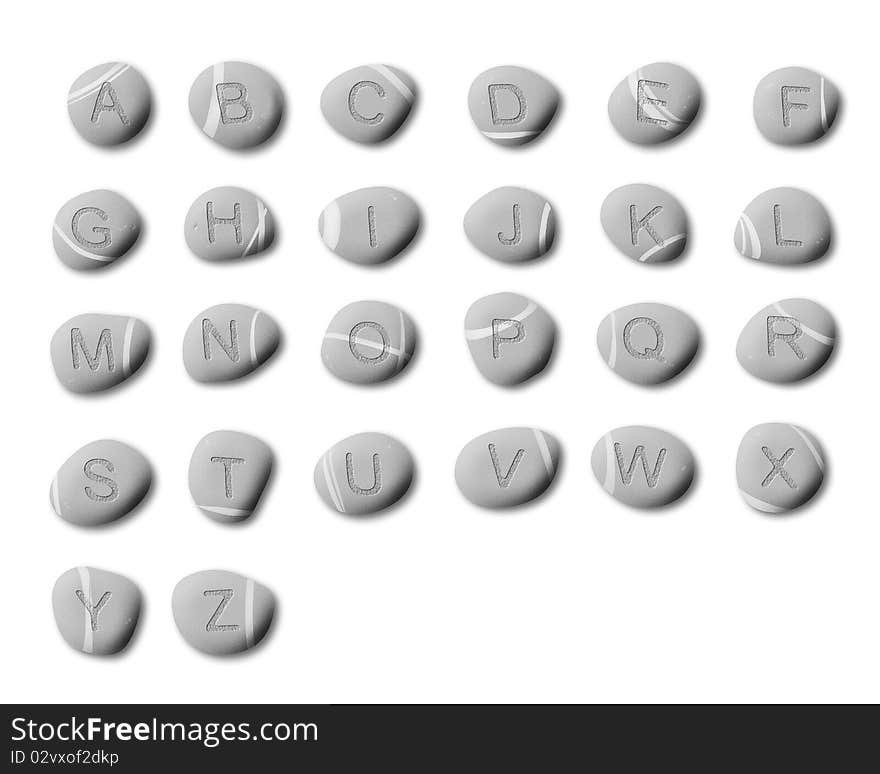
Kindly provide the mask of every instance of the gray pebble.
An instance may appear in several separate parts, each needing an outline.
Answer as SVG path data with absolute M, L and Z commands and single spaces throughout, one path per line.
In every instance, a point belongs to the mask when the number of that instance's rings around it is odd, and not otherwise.
M 150 331 L 143 322 L 133 317 L 92 313 L 72 317 L 58 329 L 51 339 L 50 348 L 51 359 L 57 378 L 65 388 L 76 393 L 90 393 L 108 389 L 119 384 L 135 373 L 146 360 L 150 344 Z
M 284 98 L 280 85 L 273 76 L 263 69 L 248 63 L 232 61 L 219 63 L 204 70 L 195 80 L 189 93 L 189 109 L 195 123 L 206 135 L 225 147 L 237 150 L 251 148 L 264 142 L 278 129 L 284 110 Z
M 695 356 L 699 345 L 700 335 L 696 324 L 689 315 L 674 307 L 656 303 L 638 303 L 614 310 L 600 324 L 597 334 L 597 343 L 601 355 L 610 368 L 628 381 L 643 385 L 655 385 L 671 379 L 687 368 Z
M 413 322 L 404 311 L 390 304 L 378 301 L 360 301 L 348 305 L 339 311 L 331 321 L 324 336 L 321 352 L 322 360 L 329 371 L 342 380 L 358 384 L 373 384 L 391 379 L 403 370 L 412 358 L 416 344 L 416 332 Z
M 741 365 L 752 375 L 770 382 L 787 383 L 799 381 L 811 375 L 823 366 L 830 356 L 835 342 L 836 326 L 833 318 L 827 310 L 816 302 L 805 299 L 795 298 L 780 301 L 769 305 L 754 315 L 744 328 L 737 342 L 736 354 Z
M 552 355 L 556 333 L 555 323 L 545 310 L 529 298 L 513 293 L 504 292 L 481 298 L 470 307 L 465 318 L 465 336 L 473 359 L 480 373 L 488 380 L 499 385 L 510 386 L 522 383 L 542 371 L 547 365 Z
M 137 626 L 142 606 L 142 597 L 139 588 L 129 579 L 119 574 L 90 567 L 81 566 L 70 569 L 59 577 L 53 588 L 52 603 L 55 621 L 64 640 L 74 649 L 90 655 L 111 655 L 123 650 L 131 639 Z
M 626 505 L 641 508 L 652 508 L 667 505 L 683 496 L 692 483 L 695 470 L 695 459 L 685 443 L 670 433 L 657 428 L 641 426 L 627 426 L 610 431 L 597 442 L 592 453 L 592 468 L 597 480 L 609 494 Z
M 559 104 L 559 93 L 551 82 L 533 71 L 517 66 L 498 66 L 485 71 L 476 77 L 469 90 L 468 103 L 471 116 L 478 130 L 487 138 L 501 145 L 511 146 L 524 144 L 533 140 L 543 132 L 553 119 Z
M 519 262 L 532 260 L 546 254 L 551 248 L 555 232 L 555 217 L 551 205 L 545 198 L 530 190 L 508 186 L 493 190 L 476 201 L 467 212 L 464 219 L 464 230 L 471 243 L 484 254 L 503 262 Z
M 455 468 L 455 480 L 462 494 L 475 505 L 487 508 L 507 508 L 523 504 L 540 496 L 551 484 L 556 474 L 560 455 L 560 446 L 553 436 L 538 429 L 527 427 L 509 427 L 486 433 L 470 441 L 459 454 Z
M 122 62 L 100 64 L 86 71 L 73 82 L 68 95 L 68 112 L 75 129 L 85 140 L 100 146 L 111 146 L 121 144 L 131 139 L 141 131 L 146 124 L 151 110 L 151 95 L 149 86 L 140 72 L 130 65 Z
M 363 265 L 375 265 L 389 260 L 404 250 L 416 235 L 420 222 L 420 213 L 417 204 L 405 193 L 389 187 L 372 187 L 357 190 L 343 195 L 331 202 L 323 211 L 319 219 L 318 228 L 322 239 L 329 249 L 346 260 Z
M 185 221 L 185 239 L 191 251 L 200 258 L 211 261 L 224 261 L 256 255 L 269 248 L 274 238 L 274 220 L 270 211 L 261 199 L 246 189 L 230 186 L 225 186 L 209 190 L 196 199 L 190 208 Z
M 739 447 L 736 464 L 737 483 L 741 494 L 749 505 L 762 512 L 775 514 L 792 510 L 804 504 L 814 496 L 821 486 L 824 478 L 825 463 L 821 447 L 817 439 L 805 430 L 795 425 L 783 423 L 768 423 L 755 426 L 746 433 Z
M 389 507 L 402 498 L 410 487 L 414 474 L 415 465 L 411 453 L 401 442 L 390 436 L 376 432 L 364 432 L 349 437 L 335 444 L 319 459 L 314 471 L 314 482 L 319 495 L 326 504 L 338 512 L 353 515 L 363 515 L 372 514 Z
M 824 136 L 830 129 L 837 115 L 839 104 L 839 94 L 834 84 L 819 73 L 803 67 L 786 67 L 771 72 L 760 81 L 756 89 L 753 102 L 754 118 L 759 130 L 766 139 L 776 144 L 791 145 L 810 143 Z
M 321 97 L 321 110 L 328 123 L 338 132 L 350 140 L 370 144 L 382 142 L 392 136 L 406 120 L 414 103 L 416 91 L 415 82 L 405 73 L 388 65 L 374 64 L 356 67 L 334 78 L 325 88 Z
M 660 188 L 645 184 L 629 184 L 616 189 L 607 196 L 601 207 L 600 220 L 605 233 L 614 245 L 628 257 L 639 262 L 654 263 L 670 261 L 680 256 L 685 249 L 688 235 L 688 220 L 684 208 L 672 194 Z
M 694 120 L 699 110 L 701 101 L 701 88 L 695 77 L 687 70 L 677 65 L 668 63 L 654 63 L 642 67 L 628 75 L 612 92 L 608 105 L 609 119 L 616 130 L 625 140 L 642 145 L 652 145 L 671 140 L 685 131 Z
M 269 446 L 259 438 L 235 431 L 221 430 L 210 433 L 200 440 L 193 453 L 189 468 L 189 489 L 195 503 L 207 516 L 222 523 L 240 522 L 250 517 L 256 508 L 270 477 L 273 465 L 273 453 Z
M 205 570 L 187 576 L 176 585 L 172 597 L 172 610 L 175 623 L 184 639 L 194 648 L 207 654 L 225 656 L 243 652 L 258 645 L 270 628 L 276 607 L 274 593 L 251 578 L 226 570 Z
M 87 527 L 102 525 L 116 520 L 131 512 L 145 497 L 151 485 L 152 473 L 148 460 L 136 449 L 119 441 L 103 439 L 89 443 L 73 454 L 59 469 L 50 486 L 50 501 L 56 514 L 71 523 Z
M 183 343 L 183 359 L 186 370 L 193 379 L 200 382 L 222 382 L 234 380 L 246 376 L 266 362 L 275 352 L 280 342 L 281 332 L 275 320 L 265 312 L 246 305 L 225 303 L 207 309 L 195 318 L 186 330 Z
M 141 216 L 132 204 L 117 192 L 106 190 L 95 190 L 78 195 L 66 203 L 59 211 L 53 223 L 53 242 L 56 253 L 62 262 L 73 269 L 89 270 L 106 267 L 129 251 L 138 239 L 142 225 Z
M 734 235 L 734 242 L 738 251 L 746 257 L 774 264 L 802 264 L 821 258 L 829 249 L 832 232 L 831 219 L 826 209 L 815 197 L 800 189 L 784 187 L 768 190 L 754 199 L 740 216 Z

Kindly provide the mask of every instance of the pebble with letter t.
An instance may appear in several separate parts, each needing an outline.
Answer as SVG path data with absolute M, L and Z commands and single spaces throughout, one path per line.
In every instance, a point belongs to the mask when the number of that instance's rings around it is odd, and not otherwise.
M 253 579 L 234 572 L 221 570 L 206 570 L 186 576 L 175 587 L 172 596 L 172 612 L 175 623 L 182 636 L 192 647 L 207 654 L 221 656 L 237 654 L 255 647 L 267 634 L 273 619 L 276 605 L 273 592 Z
M 96 145 L 109 146 L 121 144 L 135 137 L 147 123 L 151 110 L 151 96 L 149 87 L 143 76 L 131 65 L 121 62 L 100 64 L 85 72 L 72 84 L 68 96 L 68 111 L 74 127 L 83 138 Z
M 80 315 L 69 320 L 60 327 L 53 336 L 50 345 L 51 358 L 56 375 L 63 386 L 74 393 L 88 393 L 106 390 L 119 384 L 136 372 L 146 360 L 150 343 L 150 332 L 146 325 L 137 318 L 117 315 L 91 313 Z
M 67 571 L 58 578 L 52 591 L 52 605 L 56 624 L 63 638 L 74 649 L 90 655 L 111 655 L 124 649 L 131 639 L 137 626 L 142 606 L 142 597 L 139 588 L 129 579 L 119 574 L 86 566 L 80 566 Z
M 269 446 L 258 438 L 244 433 L 227 430 L 221 430 L 210 433 L 200 440 L 192 455 L 189 468 L 189 489 L 194 501 L 201 511 L 211 518 L 222 523 L 238 522 L 249 518 L 256 508 L 270 477 L 273 464 L 273 453 Z

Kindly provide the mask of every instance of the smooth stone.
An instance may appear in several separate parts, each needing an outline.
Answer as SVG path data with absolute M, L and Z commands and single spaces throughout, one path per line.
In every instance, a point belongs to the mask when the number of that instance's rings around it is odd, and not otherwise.
M 275 352 L 279 346 L 281 335 L 280 329 L 274 319 L 266 313 L 249 306 L 231 303 L 224 303 L 207 309 L 195 318 L 188 327 L 183 340 L 183 359 L 186 370 L 194 380 L 205 383 L 230 381 L 246 376 L 264 364 Z
M 663 304 L 647 302 L 634 304 L 617 309 L 604 318 L 597 331 L 597 343 L 601 356 L 612 370 L 630 382 L 643 385 L 655 385 L 673 378 L 690 365 L 698 350 L 700 339 L 699 329 L 691 317 L 677 308 Z
M 224 147 L 237 150 L 252 148 L 264 142 L 272 136 L 280 124 L 284 109 L 284 95 L 278 82 L 270 73 L 252 64 L 234 61 L 219 63 L 207 68 L 195 79 L 189 94 L 189 110 L 197 126 L 209 137 Z
M 122 651 L 130 641 L 137 626 L 142 606 L 142 595 L 136 584 L 122 575 L 99 569 L 81 566 L 70 569 L 58 578 L 53 588 L 52 603 L 55 621 L 64 640 L 74 649 L 90 655 L 110 655 Z
M 799 381 L 811 375 L 822 367 L 831 355 L 836 335 L 836 327 L 833 317 L 824 307 L 811 300 L 796 298 L 783 300 L 765 307 L 752 317 L 742 331 L 737 342 L 736 353 L 740 364 L 751 374 L 766 381 L 778 383 L 787 383 Z
M 486 379 L 498 385 L 510 386 L 522 383 L 542 371 L 550 361 L 556 337 L 556 326 L 549 314 L 535 302 L 525 296 L 505 292 L 484 297 L 472 304 L 465 317 L 465 335 L 471 355 L 477 368 Z
M 800 189 L 783 187 L 769 190 L 756 197 L 741 214 L 734 233 L 734 242 L 738 251 L 745 257 L 773 264 L 802 264 L 821 258 L 829 250 L 832 234 L 832 225 L 830 217 L 823 204 L 810 194 Z
M 400 308 L 384 302 L 367 300 L 349 304 L 339 311 L 332 319 L 324 336 L 321 352 L 322 359 L 327 369 L 339 379 L 358 384 L 375 384 L 392 378 L 402 371 L 413 356 L 416 344 L 416 329 L 410 317 Z
M 616 189 L 607 196 L 601 207 L 600 218 L 603 229 L 610 240 L 623 254 L 636 261 L 646 263 L 658 263 L 674 260 L 684 252 L 688 235 L 688 220 L 686 212 L 675 196 L 661 188 L 645 184 L 629 184 Z
M 240 522 L 250 517 L 256 508 L 269 480 L 273 465 L 273 454 L 271 448 L 260 439 L 244 433 L 227 430 L 220 430 L 208 434 L 199 441 L 192 455 L 189 468 L 189 489 L 194 501 L 201 511 L 211 518 L 222 523 Z
M 150 345 L 150 330 L 139 318 L 95 313 L 87 313 L 72 318 L 59 327 L 51 339 L 50 348 L 51 359 L 57 378 L 65 388 L 75 393 L 90 393 L 109 389 L 121 383 L 137 371 L 146 360 Z
M 477 200 L 466 213 L 464 220 L 464 229 L 467 237 L 476 248 L 491 258 L 505 262 L 519 262 L 533 260 L 547 253 L 552 245 L 555 233 L 555 216 L 551 205 L 545 198 L 530 190 L 508 186 L 495 189 Z
M 100 189 L 80 194 L 70 200 L 58 211 L 53 224 L 53 242 L 56 253 L 61 261 L 71 268 L 79 270 L 90 270 L 106 267 L 129 251 L 138 239 L 142 225 L 142 219 L 135 207 L 121 195 L 113 191 Z
M 409 488 L 414 476 L 415 465 L 411 453 L 401 442 L 390 436 L 376 432 L 364 432 L 349 437 L 335 444 L 318 460 L 314 472 L 314 483 L 320 497 L 329 506 L 338 512 L 353 515 L 365 515 L 375 513 L 389 507 L 402 498 Z
M 755 121 L 760 132 L 770 142 L 783 145 L 796 145 L 810 143 L 822 137 L 831 129 L 838 111 L 840 100 L 838 91 L 834 84 L 819 73 L 804 67 L 786 67 L 771 72 L 759 82 L 754 95 L 753 108 Z
M 685 131 L 695 119 L 701 104 L 701 88 L 695 77 L 685 68 L 669 63 L 654 63 L 642 67 L 628 75 L 612 92 L 608 105 L 609 118 L 616 131 L 626 140 L 641 145 L 653 145 L 673 139 Z
M 607 492 L 620 502 L 636 508 L 653 508 L 668 505 L 683 496 L 693 481 L 695 470 L 695 460 L 688 446 L 674 435 L 659 428 L 640 426 L 628 426 L 614 429 L 598 440 L 593 449 L 591 463 L 595 477 Z
M 86 71 L 72 83 L 68 96 L 68 113 L 75 129 L 87 141 L 100 146 L 112 146 L 124 143 L 136 136 L 147 123 L 151 110 L 151 91 L 145 79 L 137 69 L 122 61 L 98 65 Z
M 388 139 L 400 128 L 407 118 L 416 99 L 416 85 L 409 75 L 396 68 L 381 64 L 359 66 L 345 72 L 333 79 L 325 88 L 321 97 L 321 110 L 328 123 L 340 134 L 353 141 L 369 144 L 378 143 Z
M 531 501 L 543 494 L 555 478 L 560 456 L 560 445 L 553 436 L 538 429 L 527 427 L 509 427 L 495 430 L 475 438 L 464 447 L 457 458 L 455 469 L 455 480 L 462 494 L 475 505 L 487 508 L 509 508 Z
M 414 200 L 406 194 L 396 189 L 385 187 L 373 187 L 356 190 L 338 197 L 324 209 L 319 219 L 318 228 L 322 239 L 328 248 L 341 257 L 356 264 L 367 265 L 380 264 L 393 258 L 403 251 L 415 237 L 420 225 L 420 211 Z
M 204 570 L 185 577 L 175 586 L 172 596 L 172 610 L 175 623 L 186 642 L 194 648 L 210 655 L 231 655 L 243 652 L 257 646 L 268 632 L 274 615 L 276 603 L 273 593 L 259 582 L 234 572 L 222 570 Z
M 50 501 L 56 514 L 70 523 L 89 527 L 107 524 L 128 514 L 141 503 L 151 486 L 152 472 L 150 464 L 141 452 L 127 444 L 114 440 L 103 439 L 86 444 L 63 463 L 53 480 L 50 489 Z
M 532 141 L 546 129 L 556 113 L 559 103 L 559 94 L 555 86 L 544 77 L 526 68 L 508 65 L 490 68 L 476 77 L 469 90 L 468 103 L 471 116 L 478 130 L 487 138 L 498 144 L 508 146 L 521 145 Z
M 821 486 L 824 478 L 825 463 L 821 446 L 815 437 L 801 427 L 784 423 L 767 423 L 755 426 L 746 433 L 739 447 L 736 463 L 736 478 L 741 495 L 750 506 L 761 512 L 776 514 L 792 510 L 803 505 L 814 496 Z
M 196 199 L 188 211 L 185 224 L 185 239 L 190 249 L 196 256 L 209 261 L 224 261 L 256 255 L 269 248 L 274 238 L 274 220 L 271 213 L 263 201 L 250 191 L 235 186 L 224 186 L 209 190 Z

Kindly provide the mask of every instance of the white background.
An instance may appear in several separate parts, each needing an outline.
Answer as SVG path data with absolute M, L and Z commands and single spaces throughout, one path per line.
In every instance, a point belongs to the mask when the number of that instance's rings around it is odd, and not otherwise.
M 880 699 L 876 478 L 877 474 L 875 176 L 880 103 L 869 52 L 876 49 L 876 23 L 863 4 L 792 2 L 689 3 L 415 2 L 230 3 L 217 0 L 162 8 L 147 4 L 16 3 L 5 10 L 3 160 L 5 234 L 3 400 L 3 699 L 9 701 L 385 702 L 392 701 L 819 701 Z M 275 591 L 281 605 L 272 635 L 256 651 L 227 661 L 206 657 L 185 644 L 171 619 L 170 594 L 180 577 L 209 567 L 249 573 Z M 531 506 L 499 514 L 472 507 L 456 489 L 452 469 L 461 446 L 484 430 L 518 424 L 541 426 L 562 440 L 566 459 L 555 489 Z M 652 515 L 628 509 L 609 498 L 592 476 L 588 459 L 596 438 L 615 425 L 662 425 L 690 443 L 701 469 L 694 490 L 682 503 Z M 142 449 L 155 465 L 154 492 L 144 507 L 114 527 L 89 532 L 55 517 L 47 493 L 55 469 L 80 445 L 100 437 L 116 437 Z M 521 291 L 545 305 L 561 327 L 553 368 L 521 389 L 503 390 L 483 381 L 470 360 L 462 333 L 463 315 L 475 298 L 503 290 Z M 832 466 L 821 497 L 795 515 L 773 518 L 749 510 L 736 491 L 733 463 L 742 434 L 755 423 L 775 420 L 799 422 L 821 438 Z M 595 327 L 612 308 L 640 300 L 667 302 L 691 312 L 704 331 L 703 355 L 681 379 L 654 390 L 632 386 L 610 372 L 595 350 Z M 358 520 L 331 513 L 314 492 L 311 469 L 321 453 L 337 439 L 368 428 L 389 432 L 407 443 L 419 462 L 418 484 L 403 504 L 382 517 Z M 277 139 L 254 153 L 232 153 L 210 142 L 190 119 L 186 97 L 197 73 L 222 58 L 255 62 L 275 74 L 287 92 L 288 117 Z M 835 313 L 843 336 L 825 372 L 799 386 L 775 387 L 752 378 L 735 361 L 735 340 L 748 318 L 768 302 L 792 296 L 815 298 Z M 127 386 L 90 399 L 66 393 L 52 374 L 49 337 L 65 319 L 86 311 L 129 313 L 145 319 L 154 333 L 151 361 Z M 319 361 L 322 332 L 337 308 L 362 297 L 388 300 L 407 308 L 418 324 L 420 354 L 402 377 L 375 390 L 335 381 Z M 119 658 L 89 658 L 67 647 L 56 630 L 49 597 L 57 575 L 80 563 L 122 572 L 140 584 L 147 602 L 138 636 Z M 277 454 L 276 476 L 258 514 L 241 529 L 216 525 L 194 508 L 185 481 L 190 452 L 202 435 L 216 428 L 240 429 L 266 438 Z M 367 185 L 391 185 L 409 192 L 423 207 L 424 228 L 414 248 L 388 267 L 364 270 L 329 254 L 317 235 L 317 215 L 337 195 Z M 224 387 L 197 385 L 183 370 L 180 349 L 185 326 L 204 308 L 226 300 L 256 305 L 276 317 L 287 336 L 283 351 L 252 380 Z M 758 193 L 781 184 L 803 187 L 823 199 L 837 223 L 836 245 L 828 260 L 803 268 L 773 268 L 740 257 L 731 243 L 739 211 Z M 701 119 L 681 140 L 659 148 L 634 148 L 613 133 L 605 106 L 612 88 L 633 68 L 661 59 L 690 67 L 705 88 Z M 395 140 L 379 148 L 360 147 L 335 134 L 319 112 L 319 94 L 329 80 L 347 68 L 374 60 L 402 67 L 419 83 L 420 105 Z M 494 146 L 474 129 L 465 104 L 470 81 L 490 65 L 529 65 L 557 84 L 565 103 L 545 138 L 519 151 Z M 462 214 L 482 193 L 504 184 L 529 186 L 551 198 L 562 225 L 551 257 L 523 268 L 503 265 L 479 255 L 463 236 Z M 71 272 L 53 254 L 50 225 L 59 206 L 78 192 L 105 187 L 121 191 L 142 211 L 148 225 L 135 252 L 111 270 L 91 274 Z M 141 139 L 116 151 L 91 147 L 74 132 L 65 110 L 68 86 L 85 68 L 118 58 L 138 66 L 154 89 L 154 116 Z M 599 206 L 610 189 L 640 180 L 675 192 L 691 214 L 693 237 L 685 259 L 668 266 L 641 266 L 616 253 L 599 227 Z M 264 196 L 281 225 L 277 246 L 263 258 L 232 266 L 208 265 L 188 253 L 182 219 L 197 194 L 223 184 L 246 186 Z M 772 147 L 755 128 L 750 107 L 755 84 L 769 70 L 794 63 L 814 67 L 837 83 L 846 101 L 829 140 L 801 150 Z

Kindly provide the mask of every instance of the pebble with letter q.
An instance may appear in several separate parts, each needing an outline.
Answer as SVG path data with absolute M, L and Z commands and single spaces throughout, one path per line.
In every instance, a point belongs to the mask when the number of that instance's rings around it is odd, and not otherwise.
M 655 385 L 674 378 L 692 362 L 698 349 L 700 337 L 698 327 L 689 315 L 674 307 L 656 303 L 638 303 L 612 311 L 600 324 L 597 334 L 598 349 L 609 368 L 631 382 L 644 385 Z

